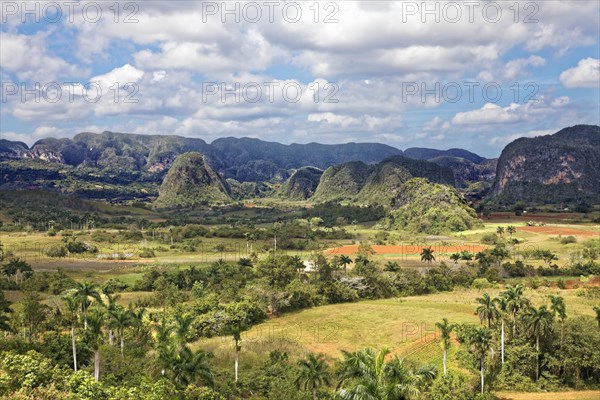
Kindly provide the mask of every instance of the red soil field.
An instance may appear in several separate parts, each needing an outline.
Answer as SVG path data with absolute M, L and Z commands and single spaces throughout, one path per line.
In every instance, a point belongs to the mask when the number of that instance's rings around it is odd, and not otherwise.
M 488 217 L 484 217 L 483 220 L 501 220 L 512 219 L 518 221 L 541 220 L 557 220 L 573 218 L 578 216 L 581 214 L 565 213 L 551 213 L 541 214 L 524 214 L 520 216 L 513 215 L 515 213 L 503 212 L 499 212 L 497 213 L 491 213 Z
M 430 247 L 434 250 L 434 254 L 448 254 L 464 251 L 468 251 L 472 253 L 476 253 L 485 250 L 487 246 L 478 245 L 460 245 L 456 246 L 450 245 L 434 245 L 430 246 L 416 245 L 375 245 L 371 246 L 376 253 L 381 255 L 390 254 L 419 255 L 424 247 Z M 358 245 L 348 245 L 346 246 L 324 250 L 324 255 L 355 255 L 358 251 Z
M 551 226 L 526 226 L 524 227 L 518 227 L 516 231 L 522 231 L 536 233 L 540 233 L 552 235 L 561 235 L 566 236 L 570 235 L 589 236 L 600 236 L 600 231 L 586 230 L 572 228 L 568 228 Z

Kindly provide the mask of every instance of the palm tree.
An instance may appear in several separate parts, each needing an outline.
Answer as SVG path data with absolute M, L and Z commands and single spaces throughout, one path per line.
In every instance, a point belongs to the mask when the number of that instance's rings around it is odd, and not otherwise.
M 491 328 L 492 321 L 497 320 L 500 316 L 500 314 L 493 299 L 489 295 L 488 293 L 484 293 L 482 297 L 475 299 L 479 305 L 476 309 L 476 313 L 477 313 L 482 323 L 486 319 L 487 321 L 488 328 Z
M 498 226 L 496 232 L 498 235 L 503 236 L 503 235 L 505 231 L 504 227 L 500 226 Z
M 109 293 L 105 292 L 106 300 L 105 306 L 107 311 L 109 332 L 109 343 L 112 347 L 114 338 L 113 331 L 113 326 L 112 321 L 115 314 L 119 312 L 120 307 L 116 301 L 121 297 L 118 295 L 114 295 L 114 296 Z
M 214 379 L 209 362 L 210 354 L 200 350 L 193 352 L 187 345 L 179 348 L 171 359 L 171 363 L 168 374 L 173 382 L 180 388 L 183 389 L 189 385 L 201 380 L 203 384 L 213 385 Z
M 512 333 L 513 339 L 516 335 L 516 317 L 519 312 L 529 303 L 528 300 L 523 297 L 523 293 L 524 287 L 522 284 L 518 284 L 514 286 L 508 285 L 505 291 L 501 294 L 506 300 L 506 307 L 508 311 L 512 314 Z
M 501 323 L 501 362 L 503 366 L 505 359 L 505 319 L 505 314 L 507 310 L 507 299 L 502 295 L 497 298 L 493 299 L 496 305 L 499 312 L 499 316 Z
M 492 338 L 492 334 L 489 328 L 482 327 L 477 327 L 471 334 L 469 340 L 472 350 L 480 359 L 481 390 L 482 396 L 484 392 L 485 378 L 485 369 L 484 371 L 485 358 L 487 351 L 491 348 Z
M 121 356 L 124 357 L 124 338 L 125 330 L 133 324 L 133 317 L 132 312 L 121 307 L 119 307 L 111 313 L 111 318 L 109 324 L 110 329 L 114 329 L 120 341 L 120 346 Z
M 458 253 L 454 253 L 450 255 L 450 258 L 454 263 L 456 267 L 458 265 L 458 261 L 461 259 L 461 255 Z
M 310 390 L 312 393 L 313 400 L 317 400 L 317 389 L 322 386 L 330 384 L 330 376 L 327 365 L 324 360 L 323 354 L 308 353 L 305 358 L 298 361 L 299 372 L 295 382 L 297 389 Z
M 345 255 L 341 255 L 339 261 L 342 266 L 343 266 L 344 272 L 345 274 L 347 271 L 347 264 L 348 266 L 351 262 L 352 264 L 352 260 L 349 256 Z
M 550 301 L 551 301 L 550 310 L 552 311 L 553 317 L 558 317 L 561 325 L 561 330 L 560 337 L 561 345 L 563 340 L 564 326 L 564 321 L 567 317 L 566 312 L 566 307 L 563 296 L 558 295 L 549 295 Z
M 92 345 L 92 348 L 94 352 L 94 378 L 96 382 L 98 382 L 100 373 L 100 354 L 99 349 L 102 342 L 102 330 L 105 320 L 105 316 L 104 312 L 99 309 L 94 309 L 93 312 L 88 315 L 88 330 L 85 334 L 89 335 L 90 340 L 89 340 Z
M 72 296 L 67 296 L 63 298 L 66 304 L 68 313 L 67 318 L 70 323 L 71 327 L 72 345 L 73 363 L 74 371 L 76 372 L 78 371 L 77 362 L 76 338 L 75 334 L 75 330 L 78 317 L 78 312 L 80 304 L 76 298 Z
M 443 365 L 444 375 L 448 374 L 447 373 L 447 351 L 451 344 L 450 338 L 451 339 L 450 335 L 455 326 L 454 324 L 450 324 L 447 318 L 443 318 L 442 323 L 438 322 L 434 325 L 440 330 L 441 336 L 441 342 L 443 350 Z
M 429 247 L 427 248 L 422 248 L 422 252 L 420 254 L 422 263 L 423 262 L 428 262 L 430 265 L 432 261 L 436 261 L 435 260 L 434 254 L 433 256 L 434 250 Z
M 134 309 L 130 307 L 129 310 L 131 318 L 131 323 L 133 334 L 134 339 L 139 343 L 148 338 L 149 332 L 145 329 L 145 325 L 143 319 L 146 312 L 145 308 Z
M 387 349 L 383 349 L 377 353 L 372 349 L 368 348 L 357 352 L 342 351 L 344 357 L 339 374 L 339 381 L 337 389 L 337 396 L 344 400 L 362 400 L 366 399 L 381 400 L 402 399 L 419 396 L 422 391 L 436 376 L 435 366 L 426 366 L 416 369 L 396 356 L 390 361 L 385 362 L 386 356 L 391 352 Z
M 187 314 L 176 314 L 174 317 L 175 326 L 174 327 L 174 333 L 177 340 L 179 346 L 184 346 L 188 341 L 188 337 L 190 330 L 192 324 L 194 320 L 194 316 Z
M 100 293 L 98 290 L 98 285 L 90 282 L 85 281 L 83 282 L 78 282 L 75 287 L 74 296 L 78 301 L 81 306 L 82 313 L 84 318 L 84 329 L 88 329 L 87 310 L 91 303 L 90 298 L 101 302 L 101 298 Z
M 539 369 L 540 347 L 540 338 L 546 335 L 552 331 L 553 315 L 544 304 L 537 309 L 531 306 L 526 312 L 525 319 L 527 330 L 535 337 L 536 343 L 536 350 L 537 354 L 536 361 L 536 382 L 539 378 Z
M 512 241 L 514 232 L 515 234 L 516 232 L 516 228 L 514 226 L 510 225 L 506 227 L 506 229 L 510 236 L 511 243 Z

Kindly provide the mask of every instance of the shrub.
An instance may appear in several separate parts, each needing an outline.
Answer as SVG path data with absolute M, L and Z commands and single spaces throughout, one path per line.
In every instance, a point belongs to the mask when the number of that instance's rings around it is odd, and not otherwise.
M 143 258 L 153 258 L 155 257 L 155 253 L 153 249 L 149 248 L 143 248 L 139 254 L 140 257 Z
M 479 290 L 492 287 L 492 284 L 485 278 L 477 278 L 473 280 L 472 287 L 477 289 Z
M 560 243 L 564 245 L 569 244 L 576 243 L 577 241 L 577 240 L 574 236 L 570 235 L 570 236 L 563 237 L 560 239 Z
M 67 250 L 64 246 L 60 245 L 51 245 L 51 246 L 47 248 L 45 253 L 48 257 L 55 258 L 61 258 L 66 256 L 67 254 Z

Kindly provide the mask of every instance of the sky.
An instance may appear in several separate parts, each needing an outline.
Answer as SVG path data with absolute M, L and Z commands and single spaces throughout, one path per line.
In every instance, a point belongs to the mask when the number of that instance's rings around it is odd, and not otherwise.
M 130 1 L 42 2 L 1 1 L 0 56 L 0 137 L 32 144 L 45 137 L 71 137 L 80 132 L 112 131 L 145 134 L 167 134 L 201 138 L 209 142 L 220 137 L 251 137 L 284 143 L 312 143 L 380 142 L 402 149 L 411 147 L 464 148 L 488 157 L 498 156 L 505 145 L 518 137 L 546 135 L 575 124 L 600 124 L 600 1 L 297 1 Z

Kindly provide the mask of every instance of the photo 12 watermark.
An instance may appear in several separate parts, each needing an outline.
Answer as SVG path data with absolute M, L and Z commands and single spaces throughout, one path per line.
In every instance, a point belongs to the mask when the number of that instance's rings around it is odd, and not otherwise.
M 121 83 L 117 82 L 112 83 L 106 86 L 102 85 L 98 82 L 89 82 L 85 84 L 74 82 L 49 82 L 45 83 L 39 82 L 28 83 L 9 81 L 3 81 L 0 86 L 1 103 L 6 103 L 13 101 L 24 103 L 31 102 L 39 103 L 43 102 L 50 103 L 57 103 L 61 101 L 70 103 L 74 103 L 80 101 L 86 103 L 98 103 L 104 97 L 117 104 L 128 103 L 139 103 L 139 85 L 134 82 Z
M 456 103 L 460 101 L 466 101 L 470 103 L 474 103 L 482 101 L 489 103 L 511 102 L 514 103 L 538 103 L 539 99 L 536 97 L 539 91 L 539 85 L 534 82 L 524 82 L 526 83 L 515 82 L 508 87 L 504 86 L 497 82 L 464 81 L 458 82 L 414 82 L 402 82 L 401 86 L 402 102 L 407 103 L 417 101 L 423 103 Z
M 528 24 L 540 22 L 537 18 L 540 8 L 539 3 L 530 1 L 521 2 L 478 1 L 400 1 L 401 11 L 400 21 L 403 23 L 418 22 L 425 23 L 474 23 L 479 21 L 483 21 L 487 23 L 498 23 L 502 21 L 508 20 L 514 23 L 526 23 Z
M 140 11 L 140 7 L 138 2 L 127 1 L 119 2 L 109 2 L 49 1 L 2 1 L 0 4 L 1 23 L 7 23 L 11 20 L 17 20 L 23 23 L 49 23 L 54 24 L 63 23 L 68 23 L 72 24 L 81 21 L 90 24 L 99 23 L 104 20 L 108 20 L 117 23 L 122 23 L 131 24 L 139 22 L 138 16 Z
M 309 95 L 314 103 L 338 103 L 339 86 L 335 83 L 328 82 L 323 84 L 317 82 L 313 82 L 304 86 L 297 82 L 262 81 L 264 82 L 202 82 L 202 103 L 208 103 L 212 101 L 218 101 L 222 103 L 251 103 L 266 102 L 273 103 L 277 101 L 282 101 L 288 103 L 298 103 L 305 94 Z

